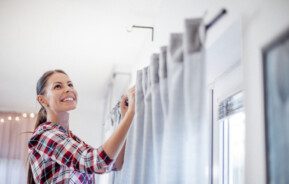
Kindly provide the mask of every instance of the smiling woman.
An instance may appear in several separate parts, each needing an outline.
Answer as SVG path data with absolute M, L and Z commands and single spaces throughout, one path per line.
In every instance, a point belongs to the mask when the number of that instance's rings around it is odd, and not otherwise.
M 122 121 L 117 129 L 114 133 L 103 145 L 98 148 L 94 148 L 87 144 L 75 135 L 69 129 L 69 115 L 68 111 L 75 109 L 77 105 L 78 94 L 68 75 L 63 70 L 54 70 L 46 72 L 38 81 L 36 90 L 37 92 L 37 100 L 42 106 L 38 114 L 35 129 L 31 138 L 28 143 L 29 152 L 28 157 L 30 165 L 28 173 L 28 183 L 95 183 L 94 173 L 100 174 L 121 169 L 123 161 L 124 147 L 126 135 L 134 117 L 135 107 L 135 88 L 130 89 L 127 94 L 122 97 L 121 104 L 121 108 L 123 116 Z M 126 106 L 125 100 L 129 100 L 129 106 Z

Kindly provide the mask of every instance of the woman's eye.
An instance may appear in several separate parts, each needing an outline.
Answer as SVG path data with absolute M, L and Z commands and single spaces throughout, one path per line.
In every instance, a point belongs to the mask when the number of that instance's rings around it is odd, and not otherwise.
M 56 89 L 62 88 L 61 87 L 61 85 L 57 85 L 53 88 Z
M 69 84 L 68 86 L 71 87 L 73 87 L 73 84 Z

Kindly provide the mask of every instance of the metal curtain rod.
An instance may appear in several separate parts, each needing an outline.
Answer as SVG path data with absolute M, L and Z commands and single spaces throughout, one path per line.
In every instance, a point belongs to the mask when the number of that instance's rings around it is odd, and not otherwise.
M 205 26 L 205 30 L 206 32 L 220 19 L 227 13 L 227 10 L 224 8 L 216 15 L 217 16 L 206 25 Z M 144 26 L 136 25 L 132 25 L 131 29 L 132 28 L 137 28 L 146 29 L 150 29 L 151 31 L 151 41 L 155 40 L 154 39 L 154 27 L 150 26 Z
M 127 76 L 131 77 L 131 74 L 127 72 L 115 72 L 117 71 L 113 72 L 112 77 L 114 78 L 118 75 L 129 75 Z
M 137 28 L 146 29 L 150 29 L 151 31 L 151 41 L 155 40 L 154 39 L 154 27 L 150 26 L 146 26 L 132 25 L 132 28 Z
M 227 11 L 224 7 L 216 16 L 215 18 L 208 23 L 205 27 L 205 31 L 207 32 L 215 23 L 227 13 Z

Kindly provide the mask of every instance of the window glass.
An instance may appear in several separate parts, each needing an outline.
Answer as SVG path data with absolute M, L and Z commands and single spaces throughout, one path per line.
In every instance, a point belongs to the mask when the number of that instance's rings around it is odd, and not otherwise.
M 220 155 L 221 167 L 222 171 L 220 183 L 227 184 L 244 184 L 244 172 L 245 150 L 245 116 L 243 104 L 243 93 L 241 92 L 226 99 L 219 104 L 219 108 L 218 110 L 219 114 L 220 132 Z

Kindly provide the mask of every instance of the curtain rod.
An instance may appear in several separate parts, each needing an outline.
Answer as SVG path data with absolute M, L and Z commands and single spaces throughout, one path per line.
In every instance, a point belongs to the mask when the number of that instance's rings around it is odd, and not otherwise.
M 206 32 L 221 18 L 227 13 L 227 11 L 224 7 L 216 16 L 216 17 L 207 24 L 205 26 L 205 30 Z M 144 26 L 136 25 L 132 25 L 131 28 L 137 28 L 146 29 L 150 29 L 152 34 L 151 35 L 151 41 L 155 40 L 154 39 L 154 27 L 150 26 Z M 129 32 L 131 31 L 130 29 Z
M 227 11 L 224 7 L 222 10 L 221 8 L 221 11 L 217 14 L 213 20 L 211 20 L 207 25 L 206 23 L 205 30 L 206 32 L 219 20 L 227 13 Z

